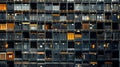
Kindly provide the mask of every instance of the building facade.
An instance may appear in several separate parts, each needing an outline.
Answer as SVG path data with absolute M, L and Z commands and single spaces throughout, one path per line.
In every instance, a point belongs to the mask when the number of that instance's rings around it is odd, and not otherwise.
M 119 63 L 120 59 L 119 56 L 120 35 L 120 0 L 0 0 L 0 67 L 119 67 Z

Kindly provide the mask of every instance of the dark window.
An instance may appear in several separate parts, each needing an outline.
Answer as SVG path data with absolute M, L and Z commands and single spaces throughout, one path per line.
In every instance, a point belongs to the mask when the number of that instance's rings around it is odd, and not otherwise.
M 74 48 L 74 42 L 68 42 L 68 48 Z
M 90 32 L 90 38 L 93 39 L 97 37 L 96 32 Z
M 76 51 L 75 53 L 75 57 L 78 58 L 82 58 L 82 52 L 80 51 Z
M 8 48 L 14 48 L 14 42 L 10 41 L 6 43 L 8 43 Z
M 81 29 L 82 28 L 81 23 L 75 23 L 75 29 Z
M 30 36 L 29 37 L 29 32 L 23 32 L 23 38 L 29 38 Z
M 30 47 L 33 48 L 37 48 L 37 42 L 31 42 Z
M 103 29 L 103 23 L 97 23 L 97 29 Z
M 66 3 L 61 3 L 60 6 L 60 10 L 66 10 Z
M 33 9 L 37 9 L 37 4 L 35 3 L 31 3 L 31 5 L 30 3 L 31 9 L 35 10 Z
M 46 58 L 52 58 L 52 51 L 48 50 L 46 52 Z
M 74 3 L 68 3 L 68 10 L 74 10 Z
M 15 51 L 15 57 L 18 58 L 22 58 L 22 52 L 20 51 Z
M 52 32 L 46 32 L 46 38 L 52 38 Z
M 119 29 L 119 27 L 118 23 L 113 23 L 112 25 L 112 29 Z

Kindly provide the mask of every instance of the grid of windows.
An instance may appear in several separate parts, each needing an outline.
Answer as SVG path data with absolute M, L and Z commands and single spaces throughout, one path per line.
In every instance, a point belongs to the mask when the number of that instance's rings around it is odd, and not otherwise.
M 0 0 L 0 67 L 88 67 L 119 67 L 119 56 L 120 34 L 120 0 Z

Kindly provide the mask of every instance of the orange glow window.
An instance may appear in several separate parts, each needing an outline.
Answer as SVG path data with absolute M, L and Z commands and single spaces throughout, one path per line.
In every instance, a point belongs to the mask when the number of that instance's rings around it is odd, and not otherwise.
M 6 9 L 6 4 L 0 4 L 0 10 L 6 10 L 7 8 Z

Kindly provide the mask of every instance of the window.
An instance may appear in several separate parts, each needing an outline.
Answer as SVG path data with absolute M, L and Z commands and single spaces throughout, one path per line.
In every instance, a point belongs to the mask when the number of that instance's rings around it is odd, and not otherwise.
M 74 10 L 74 4 L 72 3 L 68 3 L 68 10 Z
M 70 40 L 74 40 L 75 36 L 74 38 L 74 33 L 70 32 L 71 33 L 67 33 L 67 39 Z
M 80 22 L 82 19 L 82 14 L 75 14 L 74 17 L 75 22 Z
M 6 32 L 0 32 L 0 39 L 4 39 L 2 40 L 6 39 Z
M 52 42 L 48 41 L 45 43 L 45 49 L 52 49 L 53 47 L 53 46 Z
M 7 30 L 7 27 L 5 23 L 1 24 L 0 25 L 0 30 Z
M 0 60 L 6 60 L 6 53 L 2 52 L 0 54 Z
M 52 21 L 54 18 L 55 17 L 51 15 L 53 14 L 46 14 L 45 16 L 45 20 L 43 21 Z M 58 16 L 55 16 L 59 18 L 59 14 Z M 58 18 L 58 20 L 59 20 L 59 19 Z
M 97 29 L 103 29 L 104 25 L 103 27 L 103 23 L 97 23 Z
M 60 7 L 58 3 L 53 3 L 53 11 L 59 11 L 60 9 Z
M 38 61 L 42 61 L 43 60 L 44 62 L 45 56 L 45 52 L 37 52 L 38 58 L 37 59 Z
M 60 37 L 58 36 L 60 36 L 59 33 L 60 32 L 54 32 L 53 35 L 53 39 L 55 40 L 59 40 Z
M 14 4 L 14 9 L 15 11 L 19 11 L 20 9 L 20 11 L 29 10 L 30 8 L 30 4 Z
M 30 4 L 31 10 L 36 10 L 37 8 L 37 4 L 36 3 L 32 3 Z
M 38 21 L 45 21 L 45 14 L 38 14 Z
M 7 23 L 7 30 L 14 30 L 14 28 L 15 24 L 13 23 Z
M 7 44 L 8 44 L 8 48 L 14 48 L 14 42 L 10 41 L 8 41 Z
M 78 40 L 82 38 L 82 36 L 81 32 L 75 32 L 75 39 Z
M 89 46 L 90 48 L 89 44 L 90 46 L 89 41 L 83 41 L 83 48 L 81 49 L 85 50 L 89 50 Z
M 87 31 L 83 31 L 82 34 L 82 38 L 85 39 L 89 39 L 89 32 Z
M 76 51 L 75 54 L 75 58 L 78 59 L 82 59 L 82 52 L 80 51 Z
M 36 61 L 37 59 L 37 53 L 35 52 L 30 52 L 29 56 L 29 60 L 32 61 Z M 34 67 L 34 66 L 33 65 L 33 67 Z
M 20 51 L 15 51 L 15 58 L 22 58 L 22 52 Z
M 89 29 L 89 23 L 83 23 L 82 25 L 82 29 Z
M 14 60 L 14 52 L 7 52 L 6 55 L 7 53 L 6 58 L 8 60 Z
M 119 29 L 118 23 L 113 23 L 112 25 L 112 29 Z
M 67 28 L 70 29 L 74 29 L 75 25 L 74 23 L 70 23 L 72 24 L 67 24 Z
M 53 21 L 57 21 L 60 20 L 60 14 L 52 14 L 53 18 Z
M 81 23 L 75 23 L 75 29 L 81 29 L 82 27 Z
M 22 4 L 14 4 L 14 10 L 18 10 L 16 11 L 21 10 L 22 10 Z
M 46 32 L 46 38 L 51 39 L 52 37 L 52 32 Z
M 10 67 L 14 67 L 14 61 L 7 61 L 7 66 Z
M 8 34 L 7 32 L 7 39 L 10 40 L 14 40 L 15 35 L 14 37 L 15 34 L 13 32 L 9 32 Z
M 69 26 L 65 23 L 61 23 L 60 27 L 61 26 L 60 30 L 61 29 L 67 29 L 67 26 Z
M 62 49 L 66 50 L 68 47 L 68 45 L 66 41 L 63 41 L 59 44 L 59 48 Z
M 37 44 L 37 48 L 40 50 L 44 50 L 45 48 L 45 43 L 41 41 L 40 40 Z
M 29 33 L 30 32 L 23 32 L 23 38 L 30 38 Z
M 90 20 L 90 17 L 87 15 L 82 15 L 82 21 L 86 21 Z
M 30 30 L 37 30 L 37 24 L 30 24 Z
M 32 48 L 37 48 L 37 42 L 35 41 L 31 41 L 30 46 Z
M 89 7 L 90 12 L 92 12 L 96 11 L 96 6 L 97 8 L 96 4 L 90 4 Z
M 67 14 L 67 20 L 74 20 L 74 14 Z
M 23 16 L 22 20 L 25 21 L 29 21 L 29 14 L 24 13 Z
M 15 28 L 13 29 L 18 30 L 22 30 L 22 24 L 20 22 L 16 22 L 15 24 Z
M 75 4 L 74 9 L 75 10 L 79 11 L 83 11 L 83 8 L 84 6 L 80 4 Z
M 60 3 L 60 10 L 66 10 L 67 9 L 66 5 L 67 7 L 66 3 Z
M 75 42 L 75 49 L 77 50 L 82 49 L 82 42 L 80 41 L 81 42 L 77 41 L 79 42 Z
M 14 43 L 15 45 L 14 44 L 15 49 L 22 50 L 22 43 L 20 42 L 16 42 Z
M 50 50 L 46 50 L 46 58 L 48 61 L 51 57 L 52 59 L 52 51 Z
M 46 11 L 50 11 L 54 8 L 52 8 L 52 4 L 45 4 L 45 9 Z
M 96 39 L 97 35 L 96 32 L 90 32 L 90 38 L 92 39 Z
M 28 60 L 29 58 L 29 53 L 27 52 L 22 52 L 23 61 L 24 60 Z
M 97 19 L 95 14 L 91 14 L 90 17 L 91 22 L 92 21 L 96 21 Z
M 23 48 L 22 46 L 23 50 L 28 50 L 29 48 L 29 42 L 23 42 Z
M 40 4 L 42 3 L 38 4 L 37 5 L 37 9 L 41 11 L 42 9 L 42 11 L 46 9 L 45 8 L 44 4 Z
M 52 25 L 51 23 L 47 23 L 46 25 L 45 23 L 45 28 L 46 30 L 51 29 Z
M 66 14 L 61 14 L 60 17 L 60 21 L 66 21 L 67 19 L 67 18 Z
M 68 42 L 68 48 L 74 48 L 74 44 L 75 46 L 74 42 L 70 42 L 72 41 Z
M 33 21 L 38 19 L 38 16 L 35 14 L 31 14 L 30 16 L 30 20 L 32 20 Z
M 15 20 L 22 20 L 23 18 L 23 14 L 21 13 L 15 13 Z
M 40 39 L 44 39 L 45 37 L 45 33 L 43 32 L 38 32 L 38 38 Z
M 7 17 L 7 20 L 14 20 L 14 14 L 12 13 L 8 13 L 6 17 Z
M 106 4 L 104 10 L 108 12 L 111 10 L 111 5 L 110 4 Z
M 7 10 L 9 11 L 13 11 L 14 9 L 14 4 L 8 4 L 7 2 Z
M 6 4 L 0 4 L 0 11 L 6 11 L 7 9 L 7 8 Z
M 54 42 L 53 44 L 53 48 L 56 50 L 60 49 L 59 48 L 59 42 Z
M 4 13 L 0 13 L 0 20 L 6 20 L 6 14 Z
M 37 32 L 32 32 L 31 30 L 30 35 L 30 39 L 32 40 L 37 39 Z
M 67 38 L 67 37 L 66 33 L 62 32 L 58 34 L 60 35 L 59 36 L 58 39 L 61 40 L 66 40 Z
M 23 30 L 29 30 L 29 27 L 30 23 L 28 22 L 22 22 L 22 26 Z

